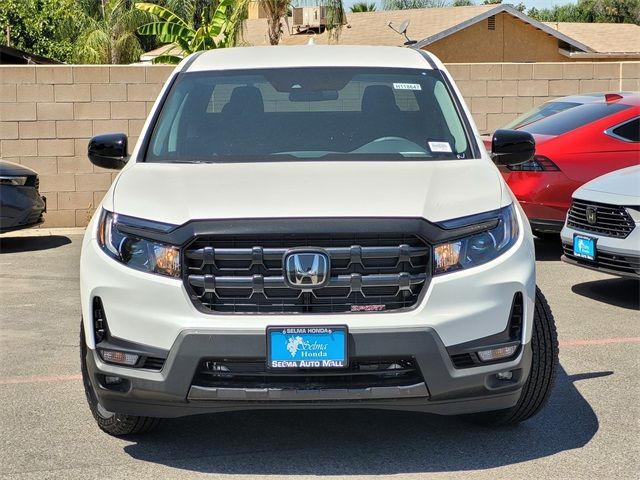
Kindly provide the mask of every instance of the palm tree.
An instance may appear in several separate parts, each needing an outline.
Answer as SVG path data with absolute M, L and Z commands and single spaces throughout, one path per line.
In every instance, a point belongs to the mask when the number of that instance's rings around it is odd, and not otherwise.
M 367 3 L 363 1 L 364 2 L 358 2 L 352 5 L 351 8 L 351 12 L 356 13 L 368 12 L 372 12 L 376 11 L 376 4 L 374 3 Z
M 144 23 L 148 18 L 146 14 L 133 8 L 132 0 L 101 0 L 97 1 L 85 0 L 77 0 L 83 11 L 83 17 L 80 21 L 82 29 L 76 44 L 74 55 L 74 60 L 79 63 L 98 63 L 119 64 L 136 62 L 143 51 L 140 41 L 136 34 L 136 28 Z
M 242 23 L 235 20 L 235 15 L 243 19 L 247 17 L 248 6 L 252 2 L 257 2 L 262 6 L 267 15 L 268 31 L 269 40 L 271 45 L 277 45 L 281 39 L 282 33 L 282 19 L 287 16 L 289 8 L 295 4 L 295 0 L 237 0 L 234 8 L 234 18 L 233 23 Z M 330 38 L 337 38 L 340 32 L 342 25 L 346 23 L 346 17 L 343 5 L 341 0 L 319 0 L 318 3 L 327 7 L 327 30 L 329 30 Z

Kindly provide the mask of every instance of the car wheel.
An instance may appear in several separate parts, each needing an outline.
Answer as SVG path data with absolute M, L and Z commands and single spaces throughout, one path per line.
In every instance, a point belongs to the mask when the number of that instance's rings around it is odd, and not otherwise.
M 115 436 L 122 436 L 134 434 L 139 434 L 148 432 L 155 428 L 160 422 L 159 418 L 136 416 L 111 412 L 105 409 L 99 402 L 86 365 L 87 348 L 85 338 L 83 322 L 81 322 L 80 337 L 80 346 L 81 368 L 82 378 L 86 397 L 89 407 L 94 418 L 100 429 L 109 434 Z
M 491 412 L 484 412 L 465 416 L 472 422 L 487 425 L 503 425 L 519 423 L 528 419 L 537 414 L 545 404 L 551 392 L 555 379 L 558 362 L 558 344 L 557 333 L 553 315 L 549 306 L 542 292 L 536 286 L 536 295 L 533 328 L 531 343 L 532 353 L 532 359 L 531 370 L 523 387 L 521 395 L 516 405 L 509 409 Z

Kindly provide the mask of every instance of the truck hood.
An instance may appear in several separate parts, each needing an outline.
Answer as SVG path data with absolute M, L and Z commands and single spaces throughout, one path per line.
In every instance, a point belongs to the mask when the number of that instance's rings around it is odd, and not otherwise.
M 640 205 L 640 166 L 631 166 L 601 176 L 587 183 L 574 192 L 575 197 L 587 200 L 597 201 L 599 199 L 605 203 L 618 203 L 628 205 Z M 615 197 L 619 198 L 616 202 Z
M 154 163 L 134 163 L 121 172 L 114 189 L 113 203 L 114 211 L 121 214 L 179 225 L 191 220 L 204 219 L 310 217 L 421 217 L 431 221 L 439 221 L 493 210 L 510 203 L 511 199 L 496 168 L 488 160 L 449 160 L 445 161 L 352 162 L 325 162 L 309 161 L 287 162 L 186 164 Z

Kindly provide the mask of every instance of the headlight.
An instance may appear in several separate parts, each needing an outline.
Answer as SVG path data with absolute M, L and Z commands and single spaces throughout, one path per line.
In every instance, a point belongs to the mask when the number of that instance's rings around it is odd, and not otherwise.
M 180 277 L 181 273 L 180 264 L 180 253 L 177 247 L 148 240 L 120 232 L 118 228 L 118 215 L 103 209 L 98 228 L 98 243 L 105 253 L 116 260 L 134 269 L 174 277 Z
M 498 211 L 496 215 L 499 223 L 493 228 L 458 240 L 440 244 L 434 247 L 434 275 L 440 274 L 481 265 L 494 259 L 510 248 L 518 238 L 518 223 L 513 204 Z
M 0 185 L 12 185 L 21 186 L 25 185 L 28 177 L 26 176 L 19 176 L 3 175 L 1 176 L 0 177 Z

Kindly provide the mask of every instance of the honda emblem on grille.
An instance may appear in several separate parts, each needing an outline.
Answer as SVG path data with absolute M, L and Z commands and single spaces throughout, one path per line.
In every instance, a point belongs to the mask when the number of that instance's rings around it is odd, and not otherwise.
M 328 254 L 322 250 L 303 249 L 299 250 L 291 250 L 285 253 L 283 260 L 283 270 L 285 281 L 290 287 L 306 290 L 324 287 L 328 283 L 330 276 L 330 262 Z
M 594 225 L 597 223 L 597 211 L 596 207 L 591 206 L 587 206 L 585 211 L 586 217 L 586 219 L 589 224 Z

